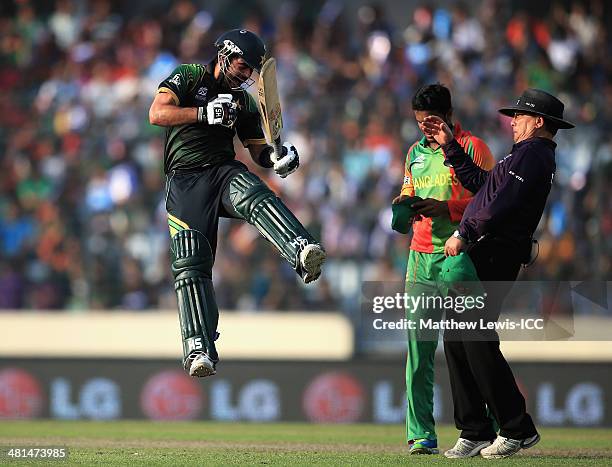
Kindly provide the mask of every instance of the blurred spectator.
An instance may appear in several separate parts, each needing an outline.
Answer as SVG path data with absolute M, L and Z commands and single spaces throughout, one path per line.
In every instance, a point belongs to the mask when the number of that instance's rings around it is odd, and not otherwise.
M 322 239 L 331 257 L 323 278 L 313 287 L 304 287 L 250 226 L 234 221 L 223 221 L 214 279 L 220 307 L 232 309 L 341 309 L 354 317 L 362 281 L 402 281 L 409 240 L 390 231 L 389 204 L 401 187 L 405 151 L 417 135 L 409 102 L 416 88 L 426 82 L 441 81 L 454 91 L 456 117 L 485 139 L 498 158 L 511 141 L 508 122 L 495 111 L 528 86 L 546 88 L 567 102 L 566 117 L 577 123 L 576 131 L 560 136 L 554 189 L 539 229 L 540 257 L 522 276 L 528 279 L 610 279 L 612 241 L 612 68 L 610 64 L 610 6 L 601 0 L 557 3 L 543 16 L 537 3 L 517 11 L 501 0 L 467 1 L 449 8 L 381 1 L 374 3 L 333 0 L 322 2 L 259 1 L 206 3 L 189 0 L 118 2 L 106 0 L 13 0 L 0 6 L 0 151 L 0 309 L 134 309 L 174 308 L 175 300 L 169 275 L 168 236 L 163 207 L 162 130 L 148 124 L 147 111 L 157 85 L 177 63 L 212 60 L 214 38 L 226 28 L 247 27 L 262 34 L 277 59 L 287 138 L 298 143 L 304 164 L 285 182 L 257 168 L 252 169 L 277 190 L 305 224 Z M 238 157 L 249 164 L 245 151 L 237 144 Z

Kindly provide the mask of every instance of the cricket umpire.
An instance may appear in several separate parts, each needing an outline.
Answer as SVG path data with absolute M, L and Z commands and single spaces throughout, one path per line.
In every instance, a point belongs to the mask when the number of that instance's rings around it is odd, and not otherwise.
M 448 126 L 438 117 L 428 117 L 424 123 L 425 131 L 436 139 L 442 146 L 447 162 L 452 165 L 461 183 L 476 195 L 465 211 L 458 229 L 445 243 L 445 253 L 453 257 L 465 250 L 474 264 L 478 276 L 487 290 L 487 282 L 500 281 L 509 285 L 496 291 L 494 300 L 487 299 L 488 320 L 497 320 L 503 300 L 517 276 L 522 264 L 528 261 L 533 235 L 540 220 L 552 185 L 556 166 L 554 137 L 558 129 L 569 129 L 575 126 L 563 119 L 564 104 L 549 93 L 536 89 L 526 89 L 515 104 L 498 110 L 504 115 L 511 117 L 514 143 L 511 152 L 501 159 L 489 173 L 477 166 L 454 138 Z M 540 439 L 510 368 L 500 350 L 498 334 L 494 331 L 488 331 L 486 340 L 473 339 L 473 334 L 458 331 L 445 333 L 444 343 L 455 409 L 455 423 L 461 434 L 454 448 L 444 453 L 448 458 L 470 457 L 480 454 L 486 458 L 507 457 L 536 444 Z M 500 427 L 499 436 L 493 432 L 487 416 L 487 407 L 491 410 Z
M 264 137 L 257 105 L 246 89 L 254 82 L 252 71 L 259 72 L 266 56 L 266 47 L 257 35 L 244 29 L 223 33 L 215 43 L 218 55 L 207 65 L 181 64 L 160 85 L 149 112 L 150 124 L 166 127 L 164 151 L 164 170 L 166 177 L 166 208 L 171 239 L 172 265 L 183 344 L 184 368 L 192 376 L 202 377 L 215 374 L 218 356 L 215 344 L 217 337 L 218 311 L 212 281 L 212 270 L 216 249 L 219 217 L 240 218 L 255 226 L 266 239 L 270 241 L 307 284 L 319 278 L 326 254 L 323 249 L 279 198 L 254 174 L 242 163 L 236 160 L 233 141 L 236 134 L 256 163 L 265 168 L 272 168 L 282 179 L 298 169 L 299 163 L 298 151 L 289 143 L 285 143 L 278 161 Z

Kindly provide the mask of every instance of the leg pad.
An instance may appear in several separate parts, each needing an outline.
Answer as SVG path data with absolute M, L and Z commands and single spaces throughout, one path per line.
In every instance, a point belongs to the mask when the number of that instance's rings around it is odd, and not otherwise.
M 235 209 L 246 221 L 255 226 L 266 239 L 271 242 L 296 271 L 300 268 L 299 255 L 300 251 L 308 244 L 317 243 L 293 214 L 286 206 L 265 184 L 260 178 L 249 172 L 243 172 L 238 174 L 231 179 L 229 189 L 230 200 Z
M 185 359 L 192 351 L 205 351 L 213 361 L 217 361 L 218 357 L 214 341 L 218 322 L 218 311 L 212 281 L 213 254 L 209 242 L 201 232 L 194 230 L 187 229 L 177 232 L 172 239 L 172 250 L 174 254 L 172 269 L 175 281 L 175 290 L 177 295 L 179 315 L 183 345 L 183 352 Z

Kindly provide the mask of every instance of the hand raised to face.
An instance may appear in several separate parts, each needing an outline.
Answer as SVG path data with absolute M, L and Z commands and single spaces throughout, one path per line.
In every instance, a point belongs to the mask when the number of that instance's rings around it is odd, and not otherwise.
M 452 141 L 454 138 L 452 131 L 442 118 L 432 115 L 425 117 L 422 123 L 422 128 L 426 137 L 433 137 L 438 144 L 444 145 Z

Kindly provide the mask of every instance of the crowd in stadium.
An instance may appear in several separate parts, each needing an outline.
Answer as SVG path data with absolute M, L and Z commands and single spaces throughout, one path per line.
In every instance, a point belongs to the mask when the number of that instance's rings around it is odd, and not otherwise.
M 556 3 L 545 16 L 511 8 L 511 2 L 487 0 L 449 7 L 408 6 L 403 16 L 389 14 L 384 3 L 354 7 L 348 2 L 219 2 L 214 9 L 194 0 L 140 2 L 137 9 L 129 2 L 58 0 L 52 2 L 17 0 L 0 5 L 0 242 L 0 309 L 175 309 L 176 301 L 169 269 L 169 234 L 164 210 L 163 129 L 149 125 L 148 110 L 158 85 L 180 63 L 209 62 L 214 56 L 213 40 L 225 29 L 241 26 L 261 34 L 277 60 L 286 139 L 299 148 L 301 168 L 284 180 L 251 164 L 323 244 L 329 256 L 322 279 L 307 288 L 251 225 L 235 221 L 222 221 L 214 279 L 219 308 L 247 310 L 351 310 L 357 305 L 362 281 L 402 281 L 410 238 L 390 231 L 391 201 L 400 191 L 406 149 L 420 136 L 411 108 L 411 97 L 421 84 L 439 81 L 451 87 L 456 120 L 486 142 L 498 159 L 508 153 L 512 143 L 509 121 L 496 112 L 529 86 L 549 90 L 566 102 L 566 116 L 578 128 L 558 136 L 556 181 L 538 232 L 539 254 L 537 262 L 522 272 L 521 279 L 607 279 L 611 276 L 612 226 L 612 52 L 604 18 L 610 7 L 602 1 Z M 248 163 L 248 153 L 237 143 L 238 158 Z

